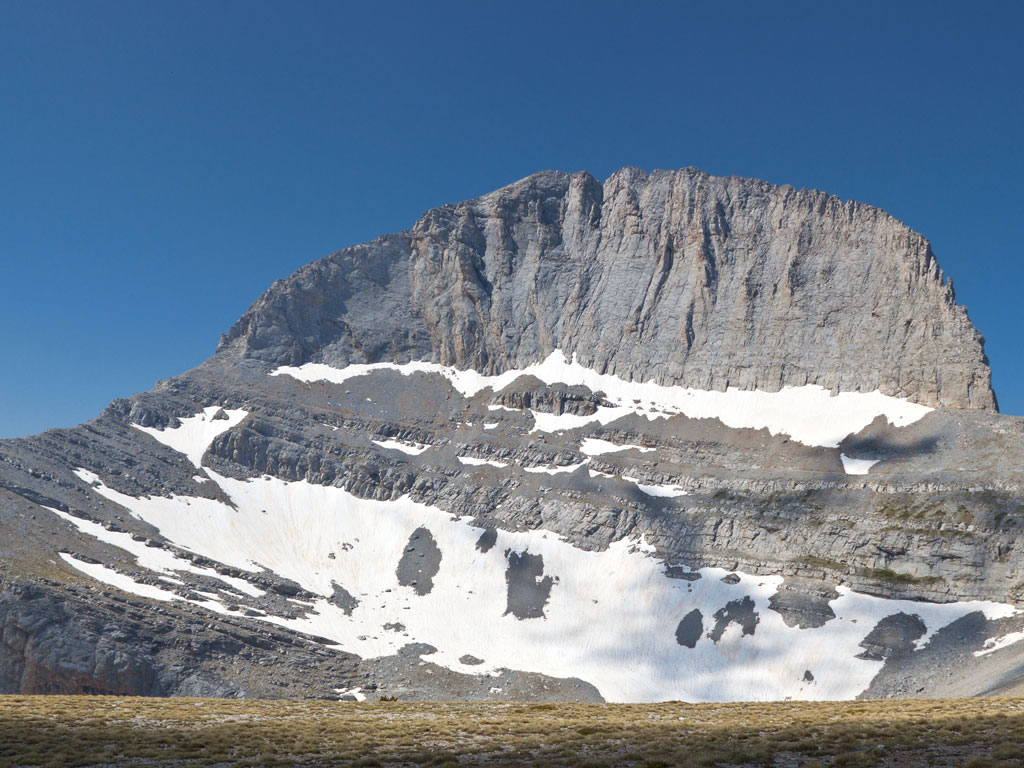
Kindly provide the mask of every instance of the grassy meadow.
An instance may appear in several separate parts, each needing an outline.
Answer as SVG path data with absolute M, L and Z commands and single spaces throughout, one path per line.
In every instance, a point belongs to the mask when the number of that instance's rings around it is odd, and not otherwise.
M 74 696 L 0 696 L 0 767 L 31 766 L 563 766 L 666 768 L 670 766 L 907 766 L 1024 767 L 1024 699 L 926 700 L 822 703 L 680 704 L 643 705 L 345 702 L 260 700 L 162 699 Z

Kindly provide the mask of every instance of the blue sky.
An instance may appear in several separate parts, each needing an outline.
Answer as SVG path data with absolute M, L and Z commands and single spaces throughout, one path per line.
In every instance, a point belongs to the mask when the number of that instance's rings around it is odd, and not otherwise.
M 85 421 L 110 402 L 196 365 L 212 353 L 221 334 L 273 280 L 340 247 L 406 228 L 427 208 L 475 196 L 541 169 L 588 170 L 601 179 L 625 164 L 651 169 L 689 166 L 819 189 L 880 206 L 927 236 L 987 343 L 1001 408 L 1023 414 L 1020 291 L 1024 285 L 1021 127 L 1024 123 L 1024 55 L 1019 41 L 1024 15 L 1021 3 L 807 2 L 752 3 L 454 2 L 61 2 L 0 0 L 0 341 L 0 436 L 15 436 Z

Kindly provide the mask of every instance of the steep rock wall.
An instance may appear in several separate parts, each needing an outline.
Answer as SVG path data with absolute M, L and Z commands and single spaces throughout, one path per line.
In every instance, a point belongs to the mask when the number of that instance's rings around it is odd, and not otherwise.
M 429 210 L 409 232 L 341 251 L 275 284 L 225 336 L 220 349 L 278 364 L 427 360 L 494 373 L 536 362 L 558 348 L 603 373 L 705 389 L 775 389 L 812 383 L 837 391 L 880 391 L 932 406 L 995 409 L 984 343 L 939 267 L 927 240 L 880 210 L 825 194 L 736 177 L 714 177 L 693 169 L 652 172 L 623 169 L 601 184 L 588 174 L 540 173 L 475 200 Z

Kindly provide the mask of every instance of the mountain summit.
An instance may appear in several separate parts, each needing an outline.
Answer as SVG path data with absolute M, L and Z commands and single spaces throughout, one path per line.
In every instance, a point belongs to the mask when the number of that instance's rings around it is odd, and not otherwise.
M 800 190 L 737 177 L 714 177 L 695 169 L 647 173 L 627 167 L 602 184 L 587 173 L 542 172 L 475 200 L 428 211 L 410 231 L 335 253 L 276 284 L 237 322 L 220 347 L 278 365 L 320 361 L 333 364 L 423 360 L 490 373 L 522 367 L 560 349 L 590 368 L 628 378 L 702 389 L 777 390 L 784 386 L 821 385 L 833 391 L 879 391 L 934 407 L 995 408 L 983 345 L 925 239 L 880 210 L 815 191 Z
M 408 230 L 336 252 L 273 284 L 222 338 L 216 354 L 202 365 L 110 407 L 86 425 L 0 443 L 0 692 L 418 699 L 759 700 L 990 694 L 1024 692 L 1024 556 L 1021 551 L 1024 420 L 998 414 L 983 345 L 925 239 L 878 209 L 811 191 L 691 170 L 646 172 L 626 168 L 600 183 L 587 173 L 542 172 L 480 198 L 431 210 Z

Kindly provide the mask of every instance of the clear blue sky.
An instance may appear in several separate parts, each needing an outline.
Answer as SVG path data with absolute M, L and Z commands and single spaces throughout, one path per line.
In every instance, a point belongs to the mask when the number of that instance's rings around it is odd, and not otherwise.
M 625 164 L 651 169 L 689 166 L 819 189 L 880 206 L 930 238 L 971 317 L 986 336 L 1002 410 L 1023 414 L 1021 329 L 1024 72 L 1022 4 L 982 2 L 457 2 L 61 2 L 0 0 L 0 437 L 76 424 L 97 414 L 111 399 L 148 388 L 212 355 L 219 336 L 273 280 L 336 249 L 410 226 L 427 208 L 475 196 L 541 169 L 588 170 L 601 179 Z

